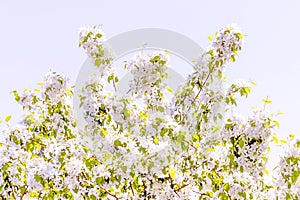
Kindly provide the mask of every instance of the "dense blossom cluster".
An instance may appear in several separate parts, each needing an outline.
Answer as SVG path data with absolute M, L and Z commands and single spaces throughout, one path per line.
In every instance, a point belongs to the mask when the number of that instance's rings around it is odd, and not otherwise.
M 253 175 L 253 179 L 259 178 L 264 171 L 267 158 L 266 152 L 268 152 L 269 144 L 271 140 L 272 133 L 270 128 L 272 128 L 276 125 L 272 121 L 272 116 L 267 114 L 264 110 L 257 109 L 253 111 L 253 115 L 246 121 L 242 118 L 237 116 L 233 116 L 227 120 L 223 134 L 224 139 L 230 146 L 230 151 L 233 158 L 234 156 L 234 160 L 238 165 L 235 167 L 240 171 L 245 171 Z
M 195 71 L 197 75 L 200 79 L 205 79 L 209 73 L 212 73 L 217 70 L 220 74 L 230 62 L 234 62 L 239 52 L 242 48 L 244 41 L 244 37 L 239 27 L 234 24 L 228 26 L 223 28 L 215 33 L 215 39 L 208 37 L 213 43 L 208 47 L 206 52 L 202 56 L 201 54 L 201 59 L 198 60 L 195 66 Z
M 281 159 L 279 163 L 279 167 L 277 180 L 275 184 L 276 194 L 277 194 L 279 199 L 300 199 L 300 145 L 300 141 L 298 140 L 297 142 L 291 143 L 287 146 L 286 153 Z
M 213 41 L 209 53 L 213 58 L 214 56 L 214 61 L 217 67 L 220 66 L 225 66 L 227 65 L 229 60 L 230 60 L 234 61 L 236 56 L 237 56 L 238 51 L 242 48 L 244 41 L 242 38 L 244 37 L 241 32 L 240 28 L 238 27 L 234 24 L 233 24 L 222 29 L 216 33 L 216 40 Z
M 277 175 L 271 178 L 266 171 L 270 142 L 278 140 L 274 134 L 274 129 L 278 124 L 274 115 L 263 109 L 256 108 L 248 118 L 227 112 L 237 105 L 239 95 L 247 97 L 250 91 L 250 84 L 242 81 L 237 81 L 226 88 L 222 87 L 224 69 L 230 62 L 234 62 L 243 44 L 243 34 L 234 26 L 229 26 L 218 31 L 207 50 L 195 64 L 195 70 L 181 87 L 173 93 L 167 89 L 168 64 L 169 56 L 166 52 L 156 52 L 147 55 L 139 54 L 125 65 L 133 77 L 127 94 L 111 93 L 106 88 L 106 84 L 113 84 L 115 91 L 119 79 L 112 66 L 113 57 L 107 50 L 103 32 L 98 27 L 84 28 L 80 31 L 80 44 L 94 62 L 100 75 L 87 81 L 80 95 L 82 111 L 86 122 L 83 127 L 78 127 L 70 101 L 73 94 L 67 83 L 67 79 L 64 75 L 53 72 L 49 72 L 41 83 L 39 90 L 26 90 L 23 94 L 13 91 L 14 97 L 26 112 L 21 124 L 14 127 L 7 124 L 1 132 L 2 136 L 0 143 L 0 198 L 5 199 L 177 199 L 300 199 L 300 143 L 291 141 L 276 170 Z M 167 93 L 174 95 L 171 100 L 167 98 Z M 7 123 L 11 117 L 6 117 Z
M 96 67 L 102 65 L 102 72 L 106 73 L 105 72 L 105 69 L 110 66 L 109 64 L 111 63 L 112 59 L 113 53 L 111 49 L 107 43 L 105 43 L 106 39 L 105 38 L 104 32 L 101 30 L 99 26 L 95 26 L 91 28 L 89 27 L 84 27 L 80 29 L 79 34 L 79 46 L 83 48 L 86 52 L 86 53 L 93 61 Z M 106 66 L 106 68 L 103 67 Z
M 150 101 L 152 98 L 154 104 L 159 104 L 162 100 L 164 91 L 167 87 L 167 83 L 166 79 L 168 75 L 167 70 L 168 72 L 168 65 L 166 65 L 168 61 L 168 55 L 163 52 L 156 52 L 151 55 L 144 55 L 140 54 L 136 55 L 128 65 L 128 69 L 133 76 L 133 78 L 130 84 L 130 91 L 132 95 L 136 95 L 138 97 L 145 97 L 150 96 Z M 155 97 L 160 97 L 159 100 Z M 151 104 L 153 103 L 148 102 Z

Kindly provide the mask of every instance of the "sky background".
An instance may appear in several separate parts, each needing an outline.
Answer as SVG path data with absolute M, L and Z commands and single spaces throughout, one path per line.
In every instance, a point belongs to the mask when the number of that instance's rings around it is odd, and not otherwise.
M 26 88 L 33 88 L 50 69 L 64 73 L 70 78 L 70 83 L 74 84 L 80 68 L 86 59 L 84 51 L 78 47 L 78 31 L 80 27 L 88 25 L 104 24 L 104 30 L 108 38 L 126 31 L 140 28 L 151 27 L 169 29 L 187 36 L 205 48 L 209 43 L 207 37 L 219 29 L 231 23 L 237 23 L 247 35 L 246 42 L 238 60 L 227 69 L 226 73 L 229 80 L 240 79 L 252 80 L 257 83 L 248 99 L 240 102 L 241 114 L 247 114 L 253 105 L 262 105 L 261 99 L 268 96 L 274 101 L 268 108 L 274 112 L 281 111 L 285 114 L 279 118 L 281 126 L 277 131 L 278 136 L 286 136 L 292 132 L 300 139 L 299 100 L 299 92 L 300 80 L 299 76 L 300 58 L 299 53 L 300 41 L 299 37 L 300 33 L 300 1 L 258 0 L 247 1 L 229 0 L 209 1 L 195 0 L 191 1 L 167 0 L 156 0 L 146 1 L 136 0 L 118 1 L 114 0 L 82 1 L 60 1 L 56 0 L 48 1 L 38 1 L 28 0 L 24 1 L 6 0 L 0 0 L 0 17 L 1 27 L 0 36 L 1 40 L 0 47 L 0 115 L 2 119 L 11 114 L 16 122 L 21 116 L 21 108 L 14 101 L 10 91 L 16 89 L 20 91 Z M 275 151 L 272 155 L 274 160 L 279 151 Z

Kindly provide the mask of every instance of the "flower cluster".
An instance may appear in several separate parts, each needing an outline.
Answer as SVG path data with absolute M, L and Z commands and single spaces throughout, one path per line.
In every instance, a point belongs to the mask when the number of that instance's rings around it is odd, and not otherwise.
M 281 199 L 299 199 L 300 197 L 300 141 L 298 140 L 293 144 L 289 144 L 288 149 L 287 147 L 286 153 L 281 159 L 279 163 L 280 168 L 277 175 L 276 180 L 275 186 L 277 195 Z
M 235 62 L 237 56 L 239 51 L 241 50 L 244 43 L 244 36 L 239 28 L 235 24 L 231 24 L 215 33 L 215 37 L 214 39 L 210 37 L 208 38 L 213 42 L 207 49 L 205 53 L 200 56 L 195 65 L 195 70 L 197 73 L 195 74 L 198 79 L 206 79 L 207 76 L 215 72 L 218 72 L 219 77 L 221 73 L 230 62 Z
M 151 96 L 152 100 L 155 100 L 155 97 L 163 95 L 163 94 L 167 87 L 167 82 L 166 82 L 168 74 L 167 72 L 168 68 L 167 61 L 168 63 L 168 54 L 161 52 L 156 52 L 153 54 L 145 56 L 141 54 L 136 55 L 128 65 L 128 68 L 133 77 L 132 81 L 130 83 L 130 90 L 132 95 L 136 95 L 138 97 L 144 97 Z M 158 100 L 157 104 L 160 101 Z
M 266 112 L 260 109 L 253 110 L 253 115 L 249 117 L 247 121 L 241 117 L 237 116 L 233 116 L 227 120 L 222 133 L 223 139 L 230 147 L 228 155 L 231 160 L 231 164 L 233 164 L 233 168 L 239 171 L 245 171 L 253 175 L 256 178 L 261 176 L 264 170 L 267 158 L 268 149 L 272 134 L 271 129 L 276 126 L 276 122 L 274 118 Z
M 64 75 L 60 74 L 58 74 L 55 72 L 50 72 L 44 77 L 44 81 L 42 83 L 42 98 L 50 101 L 53 103 L 58 103 L 60 100 L 65 98 L 66 97 L 65 93 L 66 93 L 67 86 L 66 85 L 67 79 Z
M 222 29 L 216 33 L 216 39 L 212 42 L 211 49 L 208 54 L 213 58 L 213 61 L 216 67 L 226 66 L 229 62 L 231 60 L 233 62 L 238 54 L 237 53 L 242 47 L 244 42 L 243 37 L 243 36 L 240 29 L 234 24 L 232 24 Z
M 102 66 L 109 65 L 113 59 L 113 54 L 110 48 L 105 42 L 105 37 L 104 33 L 100 28 L 99 26 L 95 26 L 91 28 L 87 27 L 85 27 L 81 28 L 79 32 L 79 46 L 83 48 L 86 52 L 87 55 L 93 59 L 95 65 L 99 67 L 100 66 Z

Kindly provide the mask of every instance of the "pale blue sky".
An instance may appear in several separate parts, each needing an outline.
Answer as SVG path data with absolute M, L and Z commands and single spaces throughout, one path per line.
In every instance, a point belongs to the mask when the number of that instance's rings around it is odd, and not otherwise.
M 279 118 L 282 127 L 278 130 L 278 135 L 287 135 L 293 131 L 300 138 L 299 99 L 300 85 L 299 70 L 300 64 L 299 53 L 300 41 L 298 37 L 300 33 L 300 2 L 296 0 L 292 1 L 267 0 L 263 1 L 254 0 L 250 1 L 230 0 L 208 1 L 192 0 L 194 1 L 160 0 L 142 1 L 138 0 L 118 1 L 114 0 L 108 1 L 60 1 L 56 0 L 48 1 L 38 1 L 28 0 L 24 1 L 6 0 L 0 0 L 1 43 L 0 52 L 0 95 L 1 99 L 0 110 L 0 116 L 13 115 L 16 120 L 20 114 L 20 107 L 15 103 L 9 92 L 15 89 L 19 90 L 30 87 L 34 87 L 50 69 L 64 73 L 71 78 L 71 82 L 73 85 L 82 64 L 86 58 L 85 53 L 77 45 L 77 34 L 80 27 L 86 25 L 103 24 L 107 37 L 113 36 L 122 32 L 145 27 L 152 27 L 169 29 L 186 35 L 204 47 L 210 43 L 206 38 L 220 28 L 234 22 L 238 24 L 248 36 L 243 51 L 235 64 L 231 65 L 227 72 L 229 79 L 240 78 L 255 80 L 258 84 L 253 90 L 250 98 L 246 101 L 240 102 L 243 104 L 241 112 L 246 114 L 252 105 L 259 105 L 263 97 L 270 96 L 273 102 L 269 109 L 275 112 L 280 110 L 284 112 L 283 117 Z

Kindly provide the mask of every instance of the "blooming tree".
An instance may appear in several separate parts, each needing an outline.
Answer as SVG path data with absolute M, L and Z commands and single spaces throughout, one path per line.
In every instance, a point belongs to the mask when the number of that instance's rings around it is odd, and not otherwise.
M 66 84 L 68 80 L 64 75 L 50 71 L 36 90 L 26 90 L 21 94 L 13 90 L 14 98 L 23 108 L 25 115 L 21 123 L 15 126 L 9 124 L 10 116 L 5 118 L 6 124 L 1 132 L 2 136 L 0 146 L 0 198 L 5 199 L 224 199 L 300 199 L 300 141 L 295 141 L 292 135 L 287 140 L 278 141 L 274 131 L 278 123 L 275 115 L 270 113 L 264 108 L 255 108 L 251 116 L 244 118 L 231 112 L 232 108 L 237 106 L 239 96 L 246 97 L 250 94 L 250 83 L 238 81 L 226 87 L 213 87 L 213 85 L 224 82 L 224 71 L 230 62 L 234 62 L 243 46 L 244 36 L 237 26 L 230 25 L 219 30 L 211 40 L 211 44 L 194 64 L 194 71 L 188 77 L 185 83 L 174 92 L 168 88 L 167 81 L 170 56 L 166 50 L 147 54 L 140 53 L 124 64 L 132 76 L 127 94 L 119 94 L 116 87 L 119 79 L 113 64 L 113 56 L 105 41 L 104 33 L 99 27 L 81 28 L 79 35 L 79 44 L 93 61 L 97 75 L 89 79 L 79 95 L 85 123 L 83 128 L 78 127 L 72 104 L 73 89 Z M 285 143 L 286 154 L 282 157 L 272 176 L 268 172 L 266 168 L 271 142 Z M 106 90 L 110 84 L 114 91 Z M 173 98 L 166 98 L 169 93 Z M 270 100 L 264 100 L 266 105 Z

